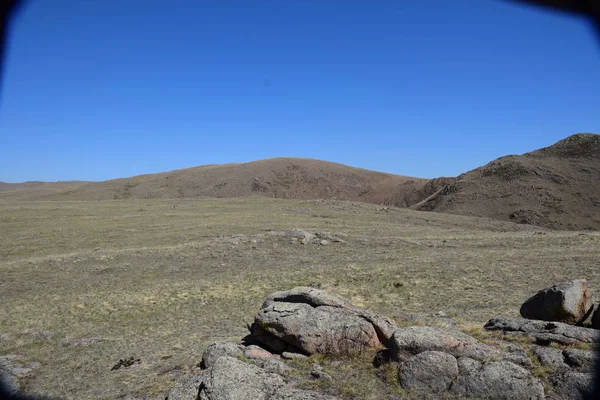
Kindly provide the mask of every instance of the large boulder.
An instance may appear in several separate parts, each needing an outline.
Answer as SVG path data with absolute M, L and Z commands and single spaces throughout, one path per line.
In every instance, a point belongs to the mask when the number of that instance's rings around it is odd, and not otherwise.
M 302 303 L 281 303 L 272 304 L 261 310 L 257 316 L 255 322 L 268 332 L 308 354 L 323 353 L 329 354 L 350 353 L 372 347 L 378 347 L 380 343 L 375 330 L 369 322 L 349 311 L 341 308 L 326 306 L 315 307 Z
M 593 297 L 586 280 L 582 279 L 557 284 L 542 290 L 525 301 L 521 307 L 520 312 L 523 317 L 529 319 L 548 321 L 557 321 L 572 324 L 582 323 L 589 315 L 593 308 Z
M 308 287 L 299 287 L 286 291 L 274 293 L 267 297 L 250 328 L 250 338 L 279 353 L 296 349 L 306 354 L 325 353 L 350 353 L 364 349 L 390 345 L 392 335 L 396 328 L 392 321 L 356 307 L 346 301 L 330 295 L 320 290 Z M 286 351 L 285 346 L 291 346 Z
M 456 357 L 468 357 L 482 361 L 486 360 L 499 353 L 495 348 L 491 347 L 464 333 L 450 329 L 424 326 L 411 326 L 413 327 L 401 328 L 396 330 L 392 338 L 391 355 L 392 360 L 397 361 L 402 361 L 407 359 L 411 356 L 427 351 L 437 351 L 446 353 Z

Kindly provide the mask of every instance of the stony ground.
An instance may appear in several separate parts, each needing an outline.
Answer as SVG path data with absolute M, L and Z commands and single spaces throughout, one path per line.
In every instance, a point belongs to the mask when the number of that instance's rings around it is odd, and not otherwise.
M 237 340 L 246 334 L 245 323 L 251 320 L 267 294 L 296 286 L 314 286 L 348 299 L 356 305 L 402 321 L 410 314 L 428 315 L 442 311 L 462 322 L 464 329 L 481 325 L 495 315 L 516 316 L 521 302 L 539 289 L 564 280 L 586 277 L 597 294 L 600 290 L 600 233 L 562 232 L 489 220 L 340 202 L 275 200 L 260 198 L 239 199 L 0 203 L 0 355 L 15 355 L 23 365 L 40 362 L 24 380 L 27 391 L 71 398 L 114 398 L 130 396 L 162 399 L 174 382 L 197 364 L 206 345 L 217 340 Z M 306 243 L 284 233 L 293 227 L 321 235 Z M 135 359 L 132 366 L 111 370 L 120 360 Z

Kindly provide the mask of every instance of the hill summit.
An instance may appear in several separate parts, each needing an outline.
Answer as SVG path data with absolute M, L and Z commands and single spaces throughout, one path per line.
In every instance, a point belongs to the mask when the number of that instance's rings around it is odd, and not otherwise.
M 402 207 L 406 207 L 427 197 L 452 180 L 447 178 L 440 178 L 432 180 L 395 175 L 352 167 L 336 163 L 304 158 L 273 158 L 245 163 L 210 165 L 114 180 L 74 184 L 65 190 L 55 190 L 54 184 L 35 185 L 36 190 L 31 190 L 30 185 L 23 184 L 0 191 L 0 198 L 19 200 L 104 200 L 138 198 L 146 199 L 153 198 L 241 197 L 254 195 L 290 199 L 329 199 L 359 201 Z

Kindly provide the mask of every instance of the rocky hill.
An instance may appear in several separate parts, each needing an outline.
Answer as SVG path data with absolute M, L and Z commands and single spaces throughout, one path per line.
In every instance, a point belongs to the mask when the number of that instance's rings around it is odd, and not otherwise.
M 453 182 L 422 201 L 411 207 L 416 210 L 488 217 L 496 219 L 543 226 L 555 229 L 584 230 L 600 230 L 600 134 L 576 134 L 545 148 L 521 155 L 511 155 L 499 158 L 481 167 L 461 175 Z

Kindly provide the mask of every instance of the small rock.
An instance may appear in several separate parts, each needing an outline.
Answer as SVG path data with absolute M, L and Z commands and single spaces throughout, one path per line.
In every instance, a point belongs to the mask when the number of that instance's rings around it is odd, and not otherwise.
M 0 334 L 0 341 L 8 341 L 12 340 L 12 338 L 10 334 Z
M 34 369 L 39 368 L 41 365 L 41 363 L 36 361 L 32 361 L 34 362 L 31 362 L 27 364 L 29 368 Z
M 288 230 L 283 233 L 283 236 L 287 237 L 291 237 L 299 239 L 306 239 L 311 240 L 314 236 L 314 235 L 304 230 L 297 228 L 293 228 Z
M 282 358 L 290 360 L 297 359 L 305 359 L 309 358 L 305 355 L 300 353 L 288 352 L 286 351 L 281 354 L 281 356 Z
M 323 371 L 322 367 L 318 364 L 314 363 L 311 367 L 311 374 L 314 378 L 319 379 L 332 380 L 332 376 L 328 374 Z
M 322 240 L 318 243 L 322 246 L 325 246 L 329 244 L 329 241 L 328 241 L 324 239 Z
M 542 366 L 548 367 L 554 370 L 560 370 L 569 369 L 569 365 L 564 362 L 564 357 L 562 351 L 558 349 L 550 347 L 540 346 L 536 346 L 532 349 L 534 354 L 538 359 Z
M 19 367 L 17 367 L 12 369 L 12 373 L 19 378 L 23 378 L 28 376 L 33 372 L 31 368 Z
M 531 319 L 549 321 L 557 321 L 572 324 L 582 323 L 589 315 L 593 307 L 593 297 L 586 280 L 582 279 L 557 284 L 542 290 L 524 302 L 520 309 L 520 313 L 524 318 Z
M 117 370 L 121 368 L 122 367 L 129 367 L 135 364 L 138 364 L 142 361 L 139 359 L 134 359 L 134 357 L 130 357 L 126 359 L 120 359 L 118 363 L 114 365 L 111 369 L 111 371 Z
M 299 242 L 304 245 L 305 245 L 309 243 L 310 243 L 310 239 L 308 238 L 304 238 Z
M 244 350 L 244 355 L 248 358 L 252 359 L 263 360 L 271 359 L 275 356 L 274 355 L 266 350 L 258 346 L 254 345 L 249 345 L 251 346 L 247 346 Z

